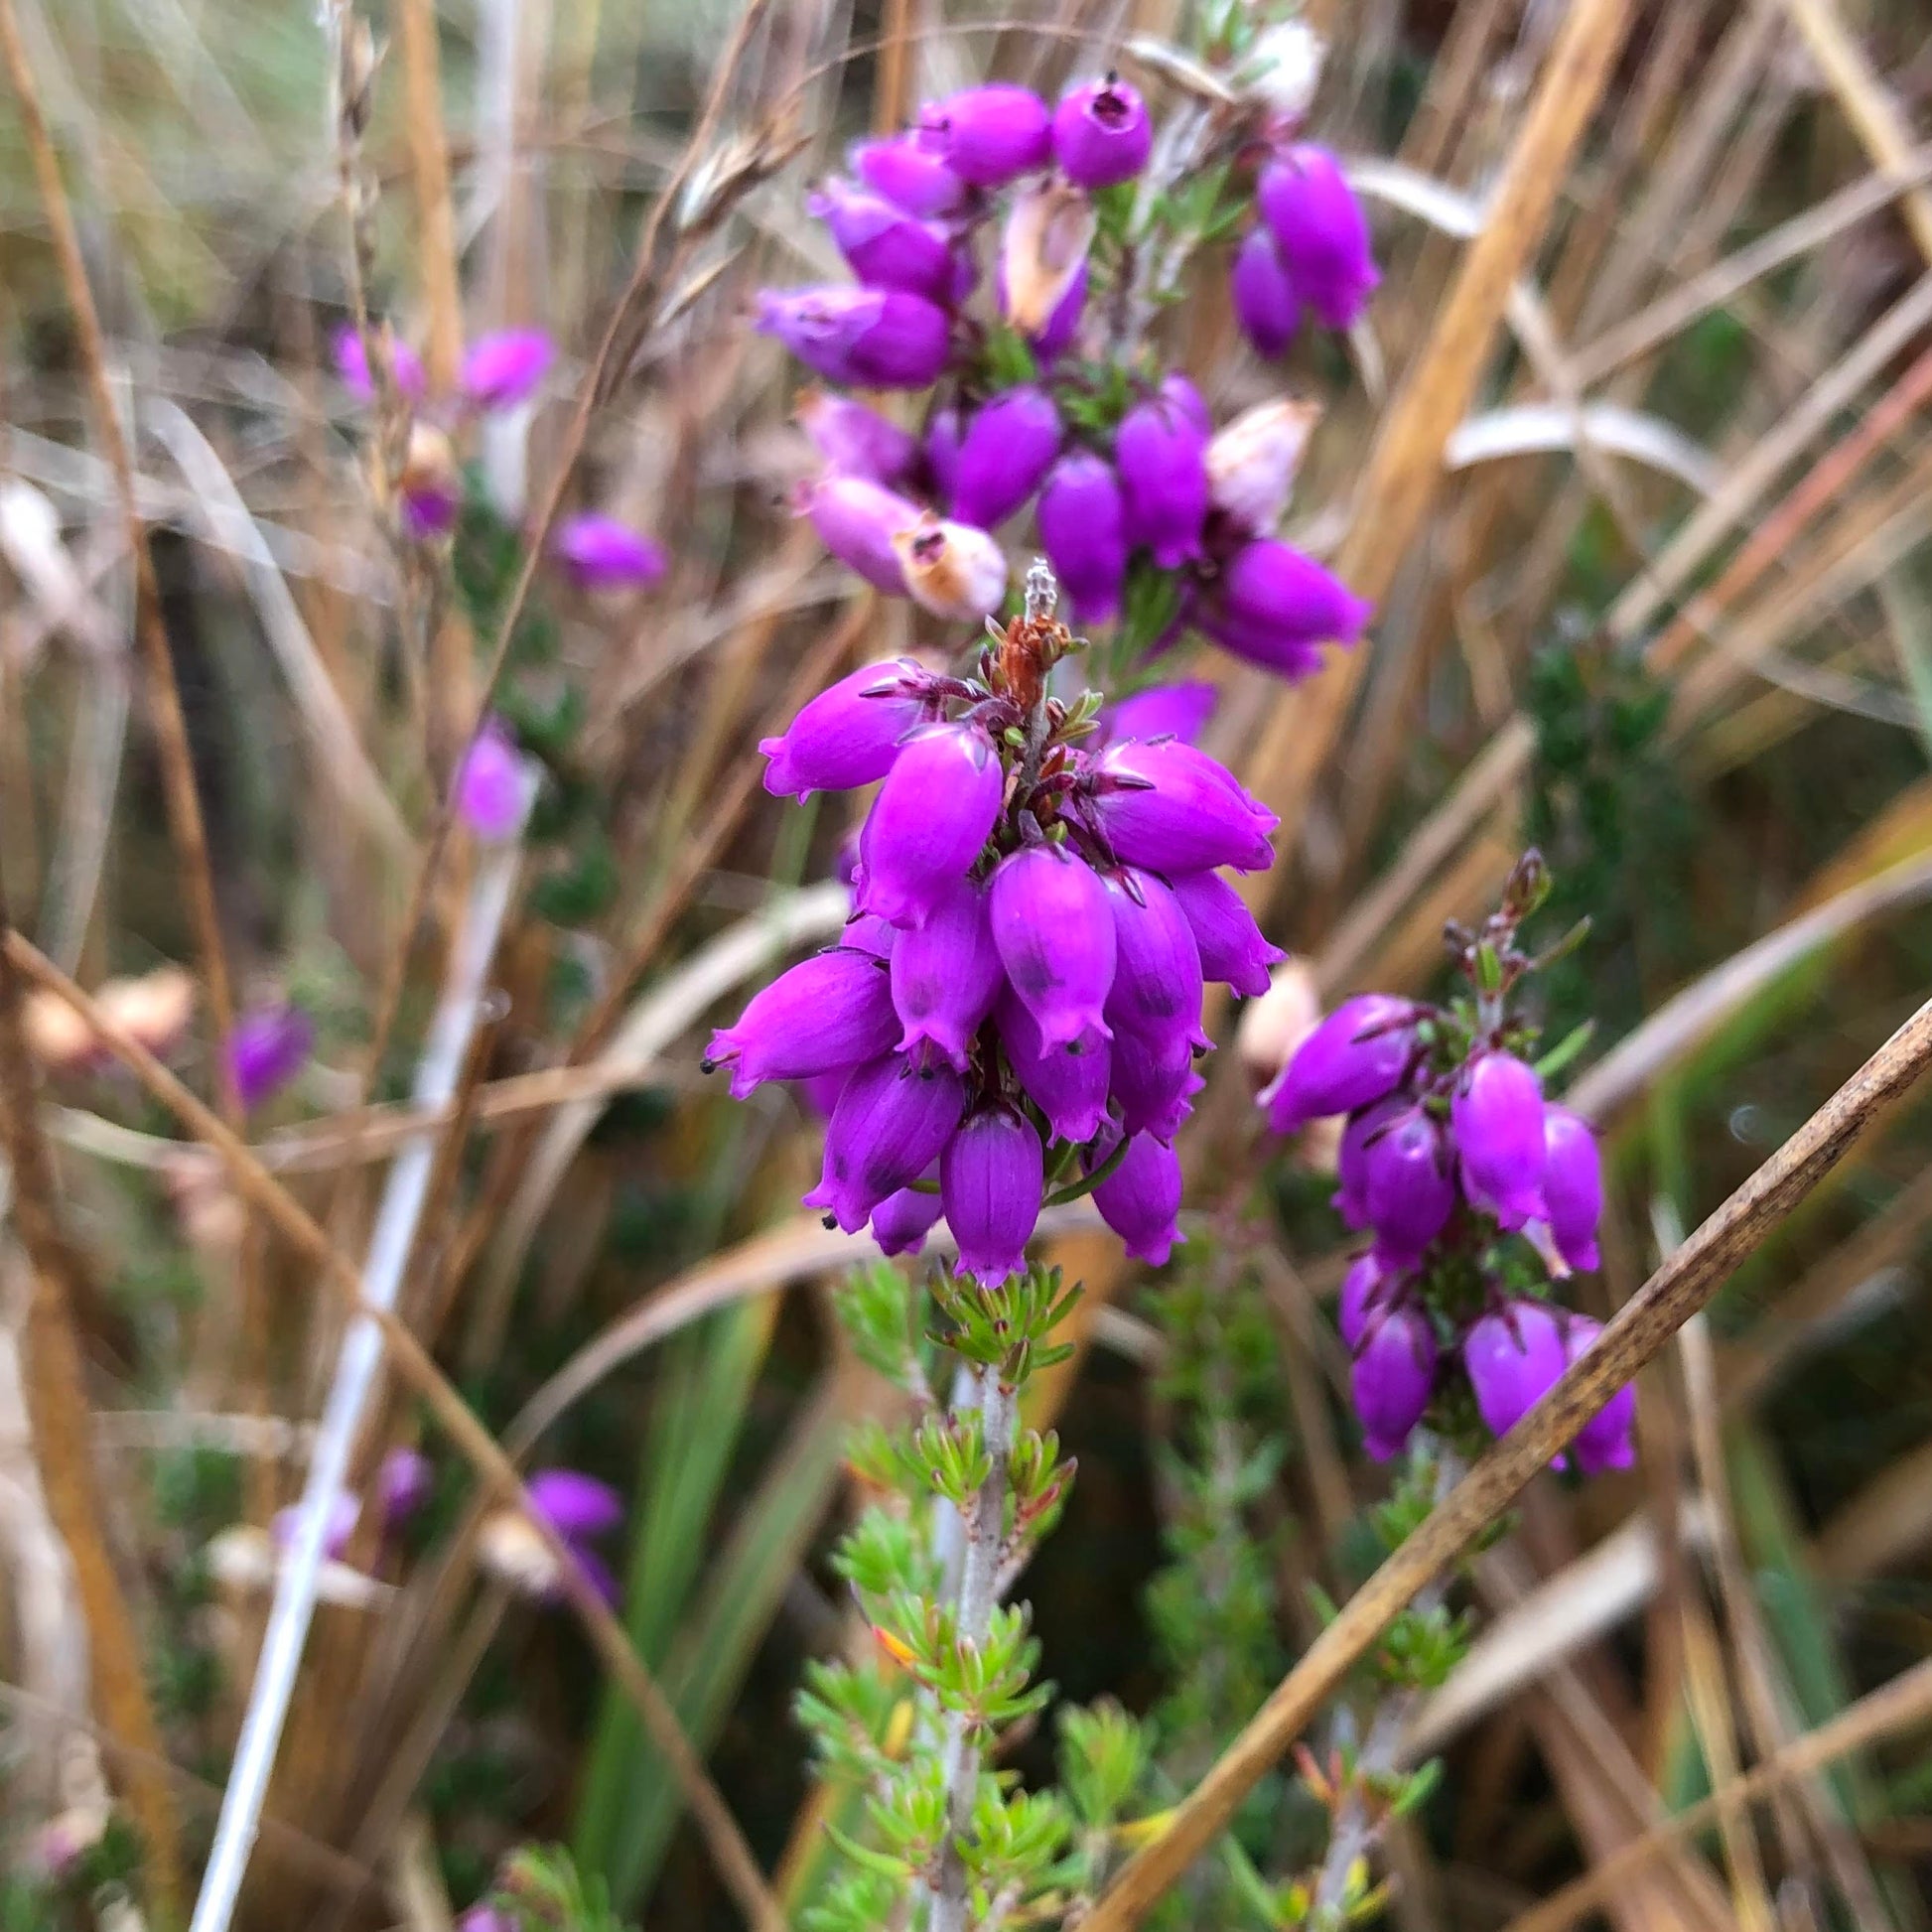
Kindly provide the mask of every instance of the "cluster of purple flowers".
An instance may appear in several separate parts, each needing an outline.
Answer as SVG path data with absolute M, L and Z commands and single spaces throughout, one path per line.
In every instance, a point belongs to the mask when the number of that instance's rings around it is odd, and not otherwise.
M 481 335 L 464 355 L 454 399 L 431 398 L 427 373 L 416 351 L 400 338 L 390 341 L 391 369 L 397 390 L 414 413 L 400 483 L 402 522 L 407 533 L 420 542 L 447 535 L 454 526 L 461 503 L 461 487 L 450 432 L 466 418 L 514 410 L 534 399 L 555 359 L 555 345 L 545 332 L 512 328 Z M 578 587 L 592 592 L 637 589 L 656 582 L 668 566 L 663 550 L 652 538 L 614 517 L 589 511 L 561 519 L 552 541 L 552 552 Z M 354 328 L 344 328 L 334 339 L 338 373 L 348 394 L 365 405 L 374 399 L 374 382 L 363 338 Z
M 1020 1268 L 1048 1187 L 1080 1166 L 1102 1215 L 1136 1257 L 1160 1264 L 1174 1241 L 1182 1181 L 1172 1139 L 1190 1110 L 1204 979 L 1257 993 L 1278 957 L 1218 869 L 1265 869 L 1275 820 L 1220 764 L 1169 730 L 1111 735 L 1091 693 L 1070 707 L 1046 695 L 1046 673 L 1072 640 L 1051 618 L 1051 579 L 1036 565 L 1026 616 L 1013 621 L 970 679 L 943 675 L 905 659 L 870 664 L 819 695 L 765 751 L 767 788 L 783 796 L 881 783 L 862 830 L 852 882 L 856 910 L 840 943 L 782 974 L 712 1039 L 706 1064 L 731 1064 L 737 1097 L 769 1079 L 834 1084 L 820 1184 L 804 1198 L 849 1232 L 868 1225 L 886 1253 L 915 1251 L 942 1211 L 959 1250 L 959 1272 L 997 1283 Z M 1201 719 L 1197 686 L 1139 700 L 1136 728 Z
M 1306 1038 L 1262 1098 L 1274 1130 L 1287 1134 L 1317 1118 L 1344 1115 L 1334 1204 L 1351 1228 L 1373 1232 L 1373 1246 L 1351 1266 L 1341 1291 L 1338 1325 L 1354 1357 L 1353 1394 L 1370 1454 L 1384 1460 L 1398 1451 L 1434 1404 L 1451 1418 L 1463 1383 L 1488 1434 L 1506 1434 L 1595 1339 L 1600 1323 L 1511 1288 L 1523 1272 L 1504 1249 L 1508 1236 L 1522 1236 L 1554 1277 L 1595 1268 L 1602 1188 L 1598 1149 L 1587 1122 L 1544 1098 L 1538 1074 L 1516 1050 L 1523 1036 L 1486 1001 L 1469 1015 L 1388 996 L 1364 995 L 1344 1002 Z M 1577 1437 L 1575 1458 L 1586 1472 L 1629 1466 L 1635 1390 L 1625 1388 Z
M 1145 171 L 1155 144 L 1147 104 L 1132 85 L 1114 76 L 1072 86 L 1053 107 L 1022 86 L 981 84 L 928 106 L 914 129 L 854 148 L 850 176 L 828 182 L 814 199 L 857 283 L 763 292 L 759 323 L 826 382 L 847 389 L 928 391 L 916 436 L 850 395 L 811 392 L 799 415 L 825 466 L 799 498 L 829 550 L 870 583 L 956 621 L 999 611 L 1009 575 L 996 531 L 1032 503 L 1036 537 L 1083 624 L 1117 620 L 1140 571 L 1173 575 L 1163 639 L 1191 624 L 1231 651 L 1292 678 L 1314 669 L 1323 641 L 1354 642 L 1371 613 L 1327 571 L 1275 536 L 1314 411 L 1288 398 L 1264 405 L 1218 432 L 1193 383 L 1149 361 L 1142 343 L 1119 341 L 1122 304 L 1103 279 L 1132 277 L 1134 249 L 1095 252 L 1100 198 Z M 1249 333 L 1272 353 L 1284 345 L 1304 308 L 1338 326 L 1352 320 L 1375 281 L 1364 218 L 1330 154 L 1305 145 L 1269 143 L 1257 176 L 1262 244 L 1289 309 Z M 992 284 L 997 326 L 969 310 L 982 274 L 977 242 L 997 222 L 1000 236 Z M 1239 299 L 1243 319 L 1264 315 L 1253 292 Z M 1236 290 L 1256 280 L 1244 247 Z

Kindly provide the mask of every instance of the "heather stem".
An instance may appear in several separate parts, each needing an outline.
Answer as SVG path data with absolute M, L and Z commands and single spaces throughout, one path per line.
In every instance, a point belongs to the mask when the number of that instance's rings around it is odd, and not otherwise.
M 965 1517 L 963 1558 L 954 1602 L 956 1639 L 960 1648 L 984 1646 L 998 1600 L 1011 1453 L 1017 1411 L 1015 1391 L 1003 1385 L 998 1364 L 976 1365 L 971 1377 L 990 1468 Z M 963 1932 L 967 1922 L 967 1875 L 956 1842 L 969 1824 L 978 1784 L 982 1723 L 969 1711 L 948 1713 L 941 1758 L 946 1772 L 948 1841 L 941 1854 L 928 1932 Z

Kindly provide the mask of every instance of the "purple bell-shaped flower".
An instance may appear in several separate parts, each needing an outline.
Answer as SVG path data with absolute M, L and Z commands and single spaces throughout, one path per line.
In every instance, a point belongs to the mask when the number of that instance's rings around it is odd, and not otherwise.
M 999 525 L 1022 506 L 1038 487 L 1059 451 L 1062 433 L 1058 412 L 1043 388 L 1025 384 L 994 397 L 972 417 L 960 446 L 952 481 L 952 510 L 956 518 L 988 530 Z
M 830 554 L 887 595 L 907 595 L 907 582 L 897 539 L 920 527 L 924 511 L 909 499 L 861 476 L 828 474 L 801 487 L 800 501 Z
M 1541 1086 L 1532 1068 L 1510 1053 L 1490 1050 L 1471 1059 L 1456 1086 L 1451 1103 L 1451 1122 L 1464 1191 L 1472 1202 L 1491 1211 L 1504 1231 L 1514 1231 L 1548 1215 L 1542 1186 L 1548 1160 Z
M 1119 860 L 1168 875 L 1205 871 L 1225 865 L 1244 871 L 1266 870 L 1273 856 L 1268 837 L 1278 822 L 1220 763 L 1178 739 L 1155 743 L 1129 742 L 1109 746 L 1088 767 L 1091 795 L 1086 808 Z
M 995 1285 L 1025 1267 L 1025 1249 L 1037 1221 L 1043 1186 L 1043 1151 L 1036 1129 L 1014 1108 L 997 1103 L 977 1108 L 960 1127 L 943 1152 L 940 1163 L 941 1197 L 946 1219 L 959 1249 L 955 1273 Z
M 1362 1197 L 1367 1219 L 1376 1231 L 1378 1253 L 1394 1264 L 1418 1259 L 1446 1225 L 1456 1201 L 1439 1125 L 1421 1106 L 1413 1106 L 1387 1120 L 1367 1141 L 1362 1154 Z
M 796 420 L 808 435 L 829 470 L 890 487 L 902 482 L 918 461 L 919 447 L 914 438 L 876 411 L 849 398 L 813 388 L 801 395 L 795 410 Z
M 1590 1126 L 1570 1110 L 1552 1105 L 1543 1110 L 1546 1157 L 1543 1191 L 1551 1234 L 1559 1253 L 1572 1269 L 1592 1271 L 1600 1264 L 1596 1234 L 1603 1202 L 1600 1154 Z
M 1358 639 L 1374 609 L 1318 564 L 1287 544 L 1268 537 L 1248 544 L 1231 558 L 1195 616 L 1199 624 L 1225 648 L 1282 676 L 1301 677 L 1319 667 L 1319 645 L 1326 640 L 1350 645 Z
M 855 175 L 871 190 L 916 217 L 931 218 L 956 213 L 969 199 L 966 184 L 951 170 L 933 139 L 918 129 L 863 143 L 852 148 L 848 160 Z
M 1177 873 L 1171 881 L 1172 890 L 1194 935 L 1204 979 L 1228 984 L 1236 993 L 1256 998 L 1269 991 L 1270 968 L 1288 955 L 1265 939 L 1240 896 L 1214 872 Z
M 881 660 L 851 673 L 806 703 L 782 736 L 761 741 L 759 750 L 769 761 L 763 784 L 772 795 L 806 797 L 814 790 L 846 790 L 880 780 L 893 768 L 901 739 L 927 716 L 929 707 L 910 678 L 917 668 L 903 661 Z
M 956 483 L 959 452 L 965 435 L 966 419 L 961 405 L 955 401 L 934 410 L 925 429 L 921 448 L 928 477 L 938 497 L 949 502 Z
M 307 1062 L 315 1044 L 315 1025 L 308 1013 L 298 1005 L 285 1003 L 248 1013 L 237 1021 L 227 1045 L 228 1071 L 243 1110 L 251 1111 L 287 1086 Z
M 1338 1293 L 1336 1312 L 1337 1328 L 1343 1343 L 1352 1353 L 1360 1347 L 1371 1320 L 1382 1313 L 1393 1292 L 1396 1281 L 1372 1252 L 1357 1258 L 1347 1270 Z
M 1462 1341 L 1463 1364 L 1482 1419 L 1492 1435 L 1500 1439 L 1546 1394 L 1566 1370 L 1568 1356 L 1557 1317 L 1541 1303 L 1517 1300 L 1473 1322 Z
M 962 181 L 981 188 L 1000 188 L 1022 175 L 1044 168 L 1051 156 L 1051 118 L 1043 101 L 1028 89 L 1008 83 L 988 83 L 958 92 L 922 110 L 921 129 L 943 160 Z
M 1115 926 L 1117 964 L 1104 1012 L 1110 1024 L 1129 1027 L 1145 1036 L 1163 1040 L 1173 1035 L 1191 1047 L 1199 1034 L 1203 980 L 1198 948 L 1187 920 L 1172 890 L 1158 877 L 1132 867 L 1107 875 L 1103 882 Z M 1200 1035 L 1198 1044 L 1211 1043 Z
M 1106 890 L 1090 866 L 1063 850 L 1035 845 L 1007 856 L 992 874 L 990 911 L 993 936 L 1012 988 L 1038 1024 L 1043 1046 L 1065 1045 L 1090 1030 L 1112 1036 L 1102 1013 L 1116 973 L 1117 941 Z
M 1300 329 L 1303 310 L 1272 234 L 1264 224 L 1251 230 L 1236 253 L 1231 273 L 1231 295 L 1237 321 L 1257 352 L 1272 359 L 1285 353 Z
M 466 755 L 458 774 L 455 792 L 458 813 L 474 835 L 489 844 L 511 837 L 521 824 L 525 807 L 525 786 L 522 763 L 506 725 L 493 715 L 486 719 Z
M 555 349 L 549 337 L 537 329 L 510 329 L 481 336 L 464 356 L 459 383 L 472 404 L 486 411 L 512 408 L 534 394 L 554 359 Z
M 1166 1263 L 1178 1236 L 1177 1220 L 1182 1194 L 1182 1178 L 1178 1157 L 1171 1147 L 1144 1133 L 1130 1137 L 1127 1151 L 1117 1167 L 1094 1187 L 1092 1197 L 1103 1220 L 1122 1240 L 1128 1257 L 1159 1267 Z M 1113 1152 L 1112 1146 L 1097 1145 L 1088 1161 L 1089 1171 L 1099 1169 Z
M 1359 1231 L 1371 1225 L 1367 1197 L 1368 1150 L 1380 1133 L 1412 1104 L 1407 1095 L 1397 1091 L 1349 1115 L 1337 1149 L 1336 1171 L 1338 1185 L 1330 1202 L 1351 1230 Z
M 1146 104 L 1135 87 L 1110 75 L 1103 81 L 1090 81 L 1071 88 L 1061 97 L 1052 119 L 1052 147 L 1059 167 L 1069 180 L 1090 192 L 1138 177 L 1147 164 L 1152 149 L 1152 128 Z
M 1363 1108 L 1393 1091 L 1407 1070 L 1413 1046 L 1413 1007 L 1407 1001 L 1384 995 L 1360 995 L 1341 1004 L 1302 1042 L 1265 1098 L 1273 1130 L 1282 1134 L 1294 1132 L 1310 1120 Z
M 861 840 L 865 880 L 864 908 L 901 927 L 921 926 L 950 888 L 970 870 L 997 822 L 1004 789 L 1004 770 L 988 737 L 976 724 L 944 723 L 921 727 L 905 738 L 865 822 Z
M 960 1076 L 942 1062 L 917 1072 L 902 1055 L 890 1054 L 858 1067 L 850 1077 L 827 1126 L 821 1183 L 803 1197 L 805 1205 L 826 1209 L 845 1232 L 857 1232 L 885 1199 L 911 1185 L 939 1157 L 959 1125 L 967 1094 Z
M 1129 552 L 1122 489 L 1111 465 L 1090 451 L 1075 450 L 1060 458 L 1046 474 L 1035 510 L 1039 541 L 1079 621 L 1094 623 L 1108 622 L 1117 615 Z
M 358 402 L 368 403 L 374 398 L 374 382 L 362 335 L 350 324 L 339 330 L 334 340 L 336 367 L 345 386 Z M 420 400 L 428 389 L 424 366 L 417 352 L 404 341 L 392 337 L 390 343 L 390 368 L 398 393 L 412 401 Z
M 942 1214 L 942 1203 L 936 1188 L 930 1190 L 907 1186 L 891 1195 L 874 1208 L 870 1223 L 872 1235 L 881 1252 L 889 1258 L 920 1252 L 930 1231 Z
M 587 512 L 564 520 L 559 527 L 552 547 L 579 586 L 589 591 L 634 589 L 652 584 L 663 576 L 668 562 L 660 544 L 617 518 Z
M 1280 249 L 1289 280 L 1296 293 L 1330 329 L 1345 330 L 1357 319 L 1380 278 L 1372 257 L 1367 220 L 1332 152 L 1304 142 L 1281 152 L 1260 171 L 1256 191 L 1258 207 Z
M 1131 544 L 1147 548 L 1160 569 L 1175 569 L 1197 555 L 1210 497 L 1205 460 L 1208 432 L 1179 396 L 1164 389 L 1163 394 L 1137 405 L 1120 421 L 1115 440 L 1115 463 L 1123 488 L 1126 531 Z
M 714 1033 L 704 1062 L 706 1069 L 726 1063 L 732 1066 L 731 1094 L 743 1100 L 766 1079 L 798 1079 L 856 1065 L 890 1050 L 900 1031 L 893 1003 L 888 968 L 869 953 L 836 947 L 799 963 L 754 996 L 735 1025 Z
M 1009 986 L 996 1004 L 995 1021 L 1006 1057 L 1027 1096 L 1038 1107 L 1052 1134 L 1061 1141 L 1080 1146 L 1093 1138 L 1106 1118 L 1110 1089 L 1111 1041 L 1091 1028 L 1066 1044 L 1049 1047 L 1043 1043 L 1037 1022 Z
M 1351 1388 L 1354 1405 L 1363 1426 L 1365 1450 L 1376 1461 L 1386 1461 L 1398 1454 L 1428 1408 L 1437 1366 L 1437 1344 L 1426 1314 L 1413 1307 L 1396 1307 L 1369 1323 L 1355 1356 Z
M 1220 696 L 1217 687 L 1202 679 L 1150 686 L 1109 705 L 1098 719 L 1100 743 L 1117 743 L 1132 739 L 1175 738 L 1194 745 L 1212 717 Z
M 918 389 L 928 387 L 944 369 L 950 350 L 950 323 L 946 312 L 921 296 L 902 291 L 832 286 L 760 292 L 758 329 L 782 341 L 791 353 L 825 379 L 843 385 L 880 389 Z
M 825 223 L 858 280 L 868 287 L 902 290 L 943 305 L 948 299 L 953 271 L 951 239 L 944 230 L 914 217 L 886 198 L 835 176 L 807 201 L 808 211 Z
M 1587 1474 L 1630 1468 L 1636 1459 L 1633 1439 L 1636 1403 L 1635 1384 L 1627 1384 L 1579 1432 L 1572 1445 L 1579 1468 Z M 1603 1326 L 1589 1316 L 1572 1313 L 1564 1324 L 1566 1364 L 1573 1365 L 1594 1344 Z
M 903 1027 L 899 1048 L 909 1053 L 925 1040 L 961 1072 L 967 1069 L 973 1037 L 990 1014 L 1006 979 L 992 934 L 985 887 L 965 877 L 947 887 L 922 927 L 900 934 L 891 956 L 892 999 Z
M 1109 1091 L 1124 1130 L 1131 1135 L 1145 1134 L 1169 1144 L 1191 1112 L 1191 1097 L 1205 1085 L 1192 1064 L 1192 1041 L 1185 1032 L 1151 1033 L 1117 1022 L 1111 1047 Z

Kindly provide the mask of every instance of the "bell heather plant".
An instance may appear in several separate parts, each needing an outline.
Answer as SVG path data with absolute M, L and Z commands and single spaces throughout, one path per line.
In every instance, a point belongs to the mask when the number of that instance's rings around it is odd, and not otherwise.
M 1346 331 L 1377 283 L 1366 220 L 1332 153 L 1302 138 L 1315 43 L 1303 29 L 1261 29 L 1249 8 L 1206 8 L 1197 36 L 1196 92 L 1159 129 L 1134 83 L 1117 72 L 1078 77 L 1053 104 L 1009 82 L 977 85 L 925 105 L 911 128 L 853 148 L 849 175 L 824 182 L 809 205 L 843 254 L 855 283 L 763 291 L 757 321 L 830 388 L 807 392 L 798 415 L 822 466 L 796 497 L 830 551 L 875 587 L 954 621 L 998 612 L 1009 580 L 999 533 L 1032 504 L 1035 532 L 1082 625 L 1107 632 L 1117 678 L 1191 627 L 1233 653 L 1292 679 L 1313 670 L 1323 641 L 1354 642 L 1370 608 L 1278 532 L 1317 406 L 1285 394 L 1217 427 L 1193 382 L 1164 362 L 1155 322 L 1223 244 L 1245 232 L 1230 269 L 1234 311 L 1258 355 L 1280 357 L 1308 322 Z M 912 399 L 901 422 L 843 391 L 899 392 Z

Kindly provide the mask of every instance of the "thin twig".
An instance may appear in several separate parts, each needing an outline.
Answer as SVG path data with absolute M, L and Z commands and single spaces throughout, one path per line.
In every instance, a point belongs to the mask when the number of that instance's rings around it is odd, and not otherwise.
M 1245 1795 L 1290 1746 L 1393 1617 L 1504 1513 L 1515 1497 L 1695 1311 L 1708 1304 L 1738 1265 L 1838 1162 L 1874 1115 L 1905 1092 L 1932 1058 L 1932 1002 L 1923 1007 L 1648 1280 L 1589 1349 L 1516 1428 L 1491 1449 L 1323 1630 L 1206 1776 L 1174 1813 L 1167 1831 L 1133 1859 L 1084 1924 L 1087 1932 L 1124 1932 L 1135 1925 L 1227 1825 Z

